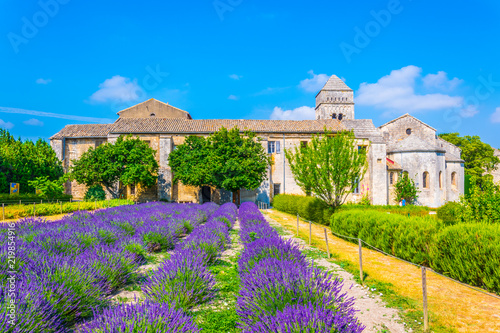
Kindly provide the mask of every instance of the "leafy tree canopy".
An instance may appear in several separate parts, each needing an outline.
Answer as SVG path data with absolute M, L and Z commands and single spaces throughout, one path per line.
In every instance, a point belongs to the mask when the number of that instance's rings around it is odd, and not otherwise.
M 16 140 L 7 130 L 0 129 L 0 193 L 8 193 L 9 189 L 8 184 L 12 182 L 16 183 L 20 183 L 20 189 L 21 193 L 34 193 L 35 189 L 29 182 L 34 180 L 38 177 L 46 177 L 48 181 L 54 181 L 59 179 L 63 174 L 62 164 L 51 147 L 49 143 L 41 139 L 37 140 L 35 143 L 29 140 L 23 142 L 20 138 Z
M 476 177 L 478 182 L 482 184 L 484 178 L 492 179 L 492 175 L 485 174 L 494 170 L 500 162 L 500 159 L 494 155 L 494 149 L 488 144 L 482 142 L 479 136 L 468 136 L 460 137 L 458 133 L 447 133 L 438 135 L 443 139 L 459 147 L 462 151 L 461 158 L 465 161 L 464 165 L 465 169 L 465 174 Z
M 97 185 L 104 186 L 116 199 L 123 192 L 124 188 L 117 188 L 118 181 L 125 185 L 139 184 L 145 187 L 151 187 L 156 183 L 158 167 L 158 164 L 155 158 L 155 151 L 145 142 L 130 135 L 126 137 L 120 136 L 114 144 L 108 143 L 103 144 L 94 149 L 92 147 L 82 155 L 80 159 L 73 161 L 73 165 L 71 169 L 71 177 L 81 184 L 91 187 Z
M 404 199 L 405 199 L 406 203 L 411 204 L 417 200 L 419 191 L 413 179 L 410 178 L 407 172 L 403 172 L 398 179 L 394 186 L 395 188 L 396 202 L 398 203 Z
M 330 206 L 335 209 L 343 204 L 347 198 L 348 194 L 353 192 L 363 178 L 368 166 L 367 162 L 366 149 L 359 149 L 356 143 L 356 139 L 353 133 L 349 131 L 341 132 L 333 135 L 325 130 L 325 134 L 313 136 L 312 140 L 305 146 L 285 150 L 286 157 L 289 161 L 292 172 L 298 185 L 302 188 L 304 192 L 313 194 Z
M 174 182 L 181 181 L 184 185 L 199 186 L 212 186 L 234 192 L 242 188 L 253 190 L 259 187 L 266 178 L 266 173 L 271 162 L 260 141 L 253 132 L 248 131 L 241 135 L 238 128 L 230 129 L 222 128 L 206 138 L 194 136 L 187 137 L 185 143 L 177 147 L 169 156 L 169 163 L 174 174 Z

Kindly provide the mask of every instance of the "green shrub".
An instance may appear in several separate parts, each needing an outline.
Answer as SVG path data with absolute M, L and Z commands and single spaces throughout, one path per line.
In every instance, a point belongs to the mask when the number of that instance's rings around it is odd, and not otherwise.
M 445 225 L 453 225 L 458 223 L 459 221 L 459 211 L 461 206 L 459 203 L 455 202 L 447 202 L 447 203 L 439 208 L 438 207 L 437 213 L 437 217 L 442 220 Z
M 439 222 L 434 218 L 407 217 L 396 214 L 391 214 L 373 211 L 346 210 L 334 214 L 331 219 L 331 228 L 333 232 L 338 234 L 356 238 L 360 238 L 369 244 L 397 257 L 422 265 L 429 265 L 430 261 L 429 254 L 429 250 L 432 240 L 433 235 L 439 230 Z
M 496 224 L 472 223 L 459 224 L 445 228 L 435 235 L 433 244 L 430 249 L 431 263 L 431 268 L 442 273 L 466 283 L 482 287 L 495 292 L 500 292 L 500 225 Z
M 282 194 L 274 197 L 273 204 L 273 208 L 291 214 L 295 215 L 299 214 L 301 218 L 328 225 L 330 217 L 333 211 L 321 200 L 315 197 L 311 197 L 295 195 L 290 195 Z
M 93 201 L 97 200 L 99 201 L 104 200 L 106 199 L 106 195 L 104 190 L 101 185 L 97 185 L 95 186 L 89 187 L 86 192 L 84 198 L 84 200 Z

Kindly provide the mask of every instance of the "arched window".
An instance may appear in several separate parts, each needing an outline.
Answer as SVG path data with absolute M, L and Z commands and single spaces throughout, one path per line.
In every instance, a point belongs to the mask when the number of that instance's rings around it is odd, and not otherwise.
M 151 117 L 155 117 L 156 116 L 155 113 L 151 113 L 150 116 Z
M 423 175 L 423 188 L 427 188 L 427 190 L 430 186 L 429 182 L 430 184 L 429 174 L 428 172 L 424 172 Z
M 453 189 L 456 189 L 457 187 L 457 177 L 456 172 L 452 172 L 451 177 L 451 184 Z
M 337 119 L 337 114 L 335 113 L 333 113 L 331 117 L 333 118 L 331 119 Z
M 343 118 L 343 114 L 339 114 L 338 116 L 338 120 L 342 120 Z
M 440 171 L 439 174 L 439 188 L 441 189 L 443 188 L 443 184 L 442 171 Z

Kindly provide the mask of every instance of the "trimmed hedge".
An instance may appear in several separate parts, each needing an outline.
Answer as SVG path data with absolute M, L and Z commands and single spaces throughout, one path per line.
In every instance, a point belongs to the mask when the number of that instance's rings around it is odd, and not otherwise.
M 21 200 L 23 202 L 40 202 L 41 200 L 46 201 L 57 201 L 55 200 L 69 201 L 72 197 L 72 195 L 64 194 L 60 194 L 53 198 L 49 198 L 45 196 L 41 195 L 33 194 L 0 194 L 0 203 L 17 203 Z
M 335 233 L 350 237 L 359 238 L 383 251 L 416 264 L 424 265 L 448 276 L 466 283 L 481 287 L 494 292 L 500 292 L 500 225 L 478 224 L 459 224 L 451 226 L 446 226 L 439 220 L 429 217 L 425 218 L 404 216 L 373 211 L 348 210 L 335 213 L 331 219 L 331 230 Z
M 280 211 L 295 215 L 298 213 L 302 218 L 326 225 L 330 225 L 330 219 L 333 212 L 332 208 L 328 207 L 324 202 L 317 198 L 297 195 L 281 194 L 275 196 L 272 204 L 274 208 Z M 366 205 L 354 204 L 345 204 L 340 207 L 338 211 L 355 210 L 389 212 L 393 214 L 398 214 L 406 216 L 429 216 L 430 207 L 421 206 L 412 206 L 412 205 L 403 207 L 387 205 L 387 206 Z
M 281 194 L 274 197 L 273 204 L 273 208 L 290 214 L 297 215 L 297 213 L 304 219 L 309 220 L 328 225 L 333 211 L 322 201 L 314 197 Z
M 432 241 L 432 237 L 439 229 L 439 223 L 435 218 L 407 217 L 396 214 L 391 214 L 374 211 L 346 210 L 333 215 L 331 219 L 331 228 L 333 232 L 343 235 L 362 239 L 369 244 L 397 257 L 422 265 L 430 265 L 429 251 Z
M 463 282 L 482 287 L 491 291 L 500 292 L 500 224 L 468 223 L 464 223 L 444 228 L 435 236 L 431 248 L 430 255 L 433 259 L 431 263 L 431 268 Z

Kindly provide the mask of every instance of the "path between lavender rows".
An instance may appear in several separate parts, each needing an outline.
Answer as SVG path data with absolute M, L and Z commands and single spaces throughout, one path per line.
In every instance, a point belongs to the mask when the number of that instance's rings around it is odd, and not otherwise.
M 398 310 L 387 307 L 380 297 L 379 293 L 369 290 L 369 288 L 361 286 L 356 282 L 351 273 L 345 271 L 338 265 L 330 262 L 323 258 L 314 259 L 315 264 L 325 268 L 344 280 L 343 291 L 349 296 L 355 299 L 354 309 L 359 310 L 357 316 L 361 323 L 366 326 L 364 332 L 368 333 L 391 332 L 395 333 L 412 332 L 410 328 L 408 330 L 401 320 L 398 314 Z M 315 248 L 307 245 L 305 241 L 295 238 L 291 232 L 283 228 L 284 235 L 280 236 L 286 239 L 290 239 L 299 246 L 301 250 L 318 250 Z M 283 226 L 269 216 L 263 215 L 272 227 L 281 227 Z

